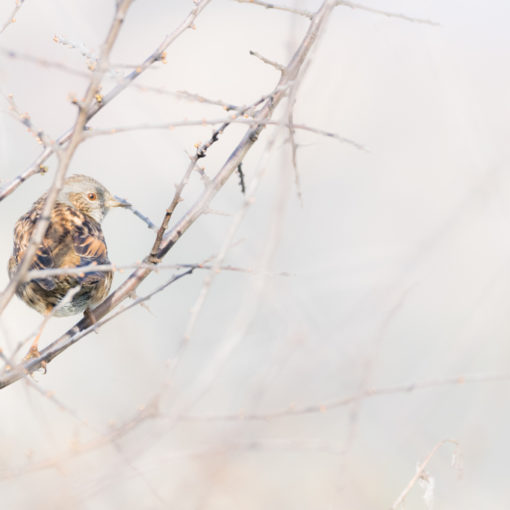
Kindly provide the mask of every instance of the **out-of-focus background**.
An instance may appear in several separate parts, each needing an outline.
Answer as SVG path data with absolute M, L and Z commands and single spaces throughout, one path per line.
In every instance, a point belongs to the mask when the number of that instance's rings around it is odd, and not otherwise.
M 509 452 L 510 270 L 510 190 L 508 124 L 510 114 L 508 2 L 364 1 L 366 6 L 440 23 L 434 26 L 338 6 L 314 52 L 297 96 L 294 122 L 340 134 L 365 146 L 365 151 L 315 133 L 297 131 L 297 160 L 303 200 L 298 199 L 287 132 L 269 126 L 243 163 L 248 186 L 260 175 L 260 184 L 235 234 L 224 263 L 251 271 L 215 274 L 204 304 L 193 319 L 208 271 L 197 272 L 150 299 L 147 308 L 132 309 L 73 346 L 35 377 L 37 389 L 21 381 L 0 391 L 0 506 L 11 509 L 177 508 L 182 509 L 370 509 L 391 507 L 435 444 L 450 438 L 432 457 L 423 480 L 413 486 L 405 500 L 407 509 L 508 508 L 510 493 L 506 475 Z M 307 18 L 250 4 L 213 0 L 190 29 L 169 48 L 166 58 L 111 103 L 90 124 L 97 129 L 226 116 L 224 109 L 170 94 L 181 90 L 239 105 L 251 103 L 274 88 L 279 72 L 249 54 L 250 49 L 285 64 L 308 28 Z M 77 111 L 68 98 L 82 95 L 87 84 L 87 56 L 97 55 L 113 14 L 113 2 L 51 0 L 25 3 L 0 37 L 0 186 L 24 171 L 42 149 L 8 109 L 7 93 L 46 135 L 54 139 L 71 126 Z M 79 147 L 70 171 L 90 174 L 157 222 L 161 220 L 195 145 L 211 136 L 210 125 L 162 130 L 141 130 L 92 138 Z M 110 60 L 120 74 L 143 60 L 188 14 L 193 2 L 135 1 Z M 186 233 L 164 261 L 168 264 L 201 262 L 218 253 L 245 202 L 234 175 L 210 206 L 224 215 L 205 215 Z M 154 235 L 128 211 L 114 210 L 103 223 L 111 260 L 119 265 L 136 263 L 148 253 Z M 0 265 L 8 265 L 14 222 L 49 185 L 57 161 L 51 158 L 47 175 L 33 177 L 0 204 Z M 9 354 L 36 330 L 42 318 L 15 298 L 0 318 L 0 347 Z M 234 125 L 212 149 L 203 163 L 206 173 L 216 172 L 246 128 Z M 50 320 L 40 342 L 44 347 L 76 321 L 72 318 Z M 176 215 L 183 214 L 203 188 L 198 174 L 187 188 Z M 137 290 L 142 296 L 170 277 L 172 269 L 161 269 Z M 6 22 L 16 2 L 5 0 L 0 6 L 0 23 Z M 281 4 L 315 11 L 320 1 Z M 0 287 L 7 285 L 7 271 L 0 271 Z M 84 76 L 49 65 L 58 62 Z M 115 275 L 114 286 L 126 276 Z

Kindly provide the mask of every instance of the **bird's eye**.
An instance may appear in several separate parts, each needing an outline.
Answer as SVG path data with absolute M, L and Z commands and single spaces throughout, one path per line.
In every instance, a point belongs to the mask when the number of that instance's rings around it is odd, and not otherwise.
M 87 197 L 90 201 L 94 201 L 98 198 L 97 197 L 96 193 L 92 192 L 90 193 L 88 193 Z

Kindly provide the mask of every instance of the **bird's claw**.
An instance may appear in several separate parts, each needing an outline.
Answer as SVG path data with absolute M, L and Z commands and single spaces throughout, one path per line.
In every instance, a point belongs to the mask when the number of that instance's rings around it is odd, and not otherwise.
M 24 362 L 35 358 L 39 358 L 41 355 L 36 345 L 33 345 L 23 359 Z M 47 374 L 47 362 L 45 361 L 41 361 L 40 368 L 43 369 L 43 374 Z

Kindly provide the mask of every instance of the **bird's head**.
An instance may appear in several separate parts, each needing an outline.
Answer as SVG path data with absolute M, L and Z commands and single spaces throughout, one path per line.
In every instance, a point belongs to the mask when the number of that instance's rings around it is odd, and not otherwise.
M 58 201 L 71 206 L 83 213 L 91 217 L 99 223 L 101 223 L 109 209 L 113 207 L 124 207 L 130 205 L 116 199 L 104 186 L 94 179 L 88 176 L 82 175 L 74 175 L 66 179 L 58 197 Z

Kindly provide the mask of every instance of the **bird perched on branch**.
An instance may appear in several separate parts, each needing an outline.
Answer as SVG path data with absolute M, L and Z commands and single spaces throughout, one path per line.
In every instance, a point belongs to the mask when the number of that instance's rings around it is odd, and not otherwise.
M 50 221 L 42 242 L 38 247 L 30 270 L 60 269 L 81 267 L 93 264 L 109 264 L 107 249 L 101 227 L 101 223 L 110 208 L 129 205 L 118 200 L 102 185 L 90 177 L 83 175 L 73 175 L 65 181 L 50 215 Z M 47 317 L 51 315 L 66 316 L 83 312 L 89 313 L 91 308 L 103 301 L 110 290 L 112 279 L 112 271 L 94 271 L 77 274 L 61 274 L 42 277 L 20 282 L 15 292 L 24 302 Z M 13 254 L 9 261 L 8 268 L 9 276 L 12 277 L 21 261 L 28 246 L 36 224 L 41 215 L 47 194 L 43 194 L 33 205 L 32 208 L 17 221 L 14 231 L 14 241 Z M 37 346 L 41 330 L 34 341 L 27 357 L 38 356 Z

